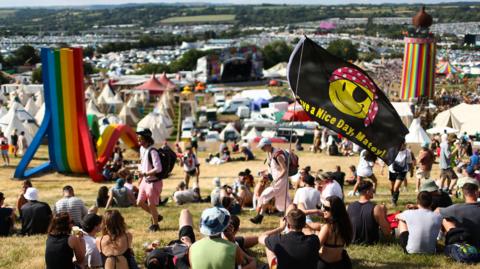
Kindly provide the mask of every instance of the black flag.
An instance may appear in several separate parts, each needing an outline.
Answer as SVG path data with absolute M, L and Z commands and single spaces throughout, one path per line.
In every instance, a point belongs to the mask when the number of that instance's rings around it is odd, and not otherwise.
M 301 105 L 311 119 L 328 128 L 341 134 L 353 142 L 366 149 L 390 165 L 396 156 L 408 130 L 404 125 L 396 111 L 387 98 L 365 71 L 331 54 L 308 38 L 303 37 L 292 52 L 288 66 L 288 78 L 291 89 Z

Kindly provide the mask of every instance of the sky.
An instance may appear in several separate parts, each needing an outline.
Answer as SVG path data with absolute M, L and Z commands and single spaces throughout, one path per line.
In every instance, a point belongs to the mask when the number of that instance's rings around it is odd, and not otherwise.
M 456 0 L 382 0 L 202 0 L 198 1 L 192 0 L 164 0 L 160 1 L 152 0 L 67 0 L 0 0 L 0 7 L 17 7 L 62 6 L 102 5 L 122 4 L 129 3 L 174 3 L 172 2 L 180 3 L 185 2 L 189 3 L 200 2 L 217 3 L 240 4 L 259 4 L 263 3 L 286 4 L 339 4 L 356 3 L 369 4 L 392 3 L 422 3 L 427 4 L 431 3 L 452 2 L 459 2 Z M 474 0 L 471 2 L 479 2 L 480 0 Z

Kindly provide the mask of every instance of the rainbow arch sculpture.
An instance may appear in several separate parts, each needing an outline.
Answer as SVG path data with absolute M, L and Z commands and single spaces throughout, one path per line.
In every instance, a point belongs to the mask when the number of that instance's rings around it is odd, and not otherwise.
M 21 178 L 29 177 L 42 172 L 53 170 L 63 173 L 87 173 L 96 182 L 103 180 L 101 172 L 111 153 L 117 141 L 121 138 L 133 149 L 137 146 L 135 131 L 125 125 L 108 126 L 109 133 L 99 139 L 98 144 L 102 149 L 97 160 L 91 135 L 88 126 L 85 105 L 85 100 L 83 78 L 83 54 L 81 48 L 68 48 L 56 49 L 42 48 L 41 52 L 42 64 L 42 76 L 44 83 L 45 115 L 40 127 L 26 152 L 15 171 L 14 178 Z M 49 161 L 36 167 L 28 169 L 29 164 L 45 136 L 48 136 L 48 145 Z

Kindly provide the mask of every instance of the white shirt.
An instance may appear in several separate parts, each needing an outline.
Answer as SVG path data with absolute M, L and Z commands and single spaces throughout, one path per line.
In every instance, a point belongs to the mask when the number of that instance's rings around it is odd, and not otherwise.
M 95 238 L 89 235 L 85 232 L 83 237 L 85 242 L 86 249 L 85 256 L 85 266 L 86 264 L 89 268 L 98 267 L 102 267 L 103 265 L 100 253 L 96 246 L 95 239 Z
M 188 172 L 196 169 L 196 168 L 199 164 L 199 162 L 195 154 L 185 154 L 182 161 L 183 161 L 183 167 L 184 171 Z
M 399 151 L 394 161 L 395 162 L 399 165 L 403 167 L 404 167 L 404 171 L 395 171 L 393 167 L 393 162 L 390 166 L 389 164 L 389 171 L 393 173 L 402 172 L 407 172 L 408 170 L 409 163 L 412 163 L 411 153 L 408 150 L 404 149 L 406 150 Z
M 160 173 L 162 171 L 162 167 L 159 155 L 157 151 L 153 150 L 153 146 L 150 146 L 150 147 L 146 149 L 143 147 L 140 148 L 141 163 L 139 169 L 141 173 L 149 173 L 153 172 L 154 169 L 156 173 Z M 156 177 L 152 175 L 145 178 L 148 180 L 154 180 L 157 178 Z M 148 155 L 149 151 L 150 152 L 152 163 L 150 163 Z
M 373 174 L 373 170 L 372 170 L 374 163 L 372 162 L 367 161 L 365 158 L 367 154 L 367 152 L 365 149 L 361 151 L 360 156 L 359 163 L 357 167 L 357 175 L 363 177 L 369 177 Z
M 312 187 L 308 186 L 305 187 L 301 188 L 299 188 L 296 192 L 294 198 L 293 203 L 297 205 L 301 203 L 303 203 L 305 207 L 306 210 L 316 209 L 316 206 L 320 204 L 320 192 L 316 189 Z
M 325 201 L 327 197 L 334 196 L 336 196 L 342 199 L 343 201 L 343 193 L 341 187 L 337 181 L 333 180 L 333 181 L 324 186 L 321 193 L 321 200 L 324 201 Z

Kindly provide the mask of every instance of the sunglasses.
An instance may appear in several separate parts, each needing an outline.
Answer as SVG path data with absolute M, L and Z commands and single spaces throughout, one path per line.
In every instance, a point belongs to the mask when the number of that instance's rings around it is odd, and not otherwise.
M 322 204 L 321 209 L 323 211 L 330 212 L 331 211 L 331 207 L 327 206 L 326 206 Z

